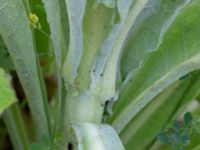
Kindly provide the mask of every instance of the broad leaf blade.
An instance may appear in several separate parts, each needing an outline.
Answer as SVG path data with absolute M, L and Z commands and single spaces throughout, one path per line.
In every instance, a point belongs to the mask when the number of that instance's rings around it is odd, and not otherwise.
M 121 66 L 122 80 L 125 80 L 123 84 L 126 84 L 122 86 L 126 85 L 128 81 L 132 78 L 137 69 L 142 66 L 142 62 L 144 61 L 145 56 L 149 54 L 149 52 L 156 50 L 159 45 L 160 44 L 161 44 L 164 33 L 166 32 L 174 20 L 180 13 L 182 9 L 186 6 L 187 6 L 190 1 L 188 0 L 165 1 L 163 0 L 150 0 L 144 10 L 141 12 L 132 28 L 129 39 L 128 40 L 124 51 L 123 54 L 121 62 Z
M 163 41 L 159 48 L 154 52 L 151 53 L 146 59 L 142 67 L 138 70 L 133 79 L 127 86 L 124 90 L 117 103 L 114 109 L 114 115 L 111 120 L 112 124 L 119 133 L 135 115 L 147 104 L 157 95 L 168 86 L 176 80 L 182 76 L 196 69 L 199 69 L 200 59 L 200 45 L 199 40 L 200 36 L 199 27 L 200 22 L 198 18 L 199 18 L 198 12 L 200 5 L 200 0 L 195 0 L 187 7 L 186 7 L 176 19 L 171 26 L 164 36 Z
M 16 102 L 16 97 L 14 92 L 10 84 L 11 84 L 10 81 L 10 76 L 8 76 L 0 67 L 0 115 L 2 114 L 5 109 L 9 107 L 9 106 L 15 102 Z
M 28 100 L 32 115 L 37 128 L 38 134 L 41 135 L 48 134 L 49 130 L 48 129 L 49 126 L 47 118 L 46 106 L 45 101 L 48 102 L 45 96 L 45 89 L 42 89 L 40 80 L 37 58 L 35 54 L 33 40 L 31 31 L 29 23 L 25 10 L 21 1 L 19 0 L 0 0 L 0 33 L 7 48 L 19 77 Z

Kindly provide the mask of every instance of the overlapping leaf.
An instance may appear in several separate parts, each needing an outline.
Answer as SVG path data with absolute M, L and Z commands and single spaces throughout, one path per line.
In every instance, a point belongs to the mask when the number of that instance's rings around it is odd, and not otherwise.
M 175 20 L 165 34 L 161 44 L 157 50 L 149 55 L 145 60 L 142 66 L 136 73 L 134 77 L 131 82 L 129 82 L 127 86 L 124 90 L 114 108 L 114 115 L 111 120 L 112 124 L 119 133 L 137 113 L 157 95 L 168 86 L 176 80 L 182 76 L 196 69 L 199 69 L 200 59 L 200 47 L 199 40 L 200 36 L 199 27 L 200 22 L 198 21 L 199 15 L 198 9 L 200 6 L 200 0 L 195 0 L 189 5 L 181 11 L 180 15 L 177 16 Z
M 22 1 L 18 0 L 12 1 L 14 0 L 10 0 L 4 1 L 5 0 L 0 0 L 0 33 L 11 57 L 21 82 L 26 94 L 31 110 L 39 135 L 43 135 L 48 133 L 47 108 L 43 106 L 45 106 L 44 101 L 47 100 L 45 96 L 45 89 L 41 89 L 41 79 L 39 75 L 39 72 L 37 60 L 34 50 L 34 43 L 31 31 L 24 7 L 23 6 Z
M 162 41 L 163 36 L 164 34 L 170 26 L 171 24 L 180 13 L 182 8 L 183 8 L 189 4 L 190 0 L 178 0 L 174 1 L 154 0 L 150 0 L 144 10 L 141 12 L 132 28 L 132 30 L 129 38 L 126 44 L 124 52 L 122 57 L 121 64 L 121 68 L 122 80 L 124 81 L 122 89 L 133 76 L 136 71 L 142 64 L 144 60 L 144 57 L 150 53 L 152 51 L 156 50 L 156 49 Z

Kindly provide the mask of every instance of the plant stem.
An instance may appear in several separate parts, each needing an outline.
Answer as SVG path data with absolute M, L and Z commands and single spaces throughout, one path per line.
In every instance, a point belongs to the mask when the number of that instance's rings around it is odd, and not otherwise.
M 62 78 L 60 75 L 59 71 L 57 69 L 57 83 L 58 81 L 57 96 L 55 102 L 55 106 L 54 121 L 53 136 L 54 138 L 56 134 L 56 133 L 60 133 L 61 132 L 63 127 L 64 111 L 65 101 L 64 96 L 65 98 L 65 93 L 64 93 L 65 91 L 63 83 Z
M 7 130 L 8 130 L 9 135 L 11 139 L 11 141 L 15 150 L 29 150 L 29 144 L 25 129 L 25 128 L 22 117 L 20 110 L 17 104 L 15 104 L 12 106 L 4 112 L 3 117 L 4 122 L 5 122 Z

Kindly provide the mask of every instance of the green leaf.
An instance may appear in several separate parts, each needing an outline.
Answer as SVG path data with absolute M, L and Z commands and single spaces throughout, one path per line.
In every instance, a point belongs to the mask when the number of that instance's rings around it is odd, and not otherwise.
M 155 139 L 158 133 L 160 132 L 170 119 L 173 114 L 177 109 L 177 107 L 180 107 L 183 100 L 182 98 L 189 85 L 191 81 L 189 78 L 188 80 L 183 82 L 184 83 L 178 82 L 176 82 L 166 89 L 153 100 L 145 107 L 144 106 L 143 110 L 136 115 L 123 130 L 120 134 L 120 136 L 124 145 L 127 150 L 132 149 L 130 148 L 134 146 L 137 149 L 147 148 L 151 142 Z
M 114 9 L 110 9 L 106 7 L 103 5 L 98 5 L 94 8 L 95 2 L 92 0 L 88 0 L 87 5 L 85 12 L 85 16 L 83 24 L 84 40 L 84 49 L 80 64 L 79 65 L 77 78 L 75 82 L 79 84 L 76 84 L 78 89 L 81 91 L 86 89 L 90 86 L 91 80 L 91 73 L 96 71 L 97 70 L 92 70 L 92 66 L 94 62 L 94 60 L 100 48 L 102 43 L 108 35 L 109 31 L 111 30 L 112 24 L 111 22 L 113 13 L 115 12 Z
M 67 85 L 70 84 L 72 84 L 77 75 L 77 71 L 81 58 L 83 51 L 83 35 L 82 26 L 84 15 L 86 4 L 86 0 L 66 0 L 70 28 L 70 35 L 69 48 L 68 52 L 63 68 L 63 77 L 65 80 Z
M 2 114 L 4 110 L 8 108 L 9 106 L 15 102 L 16 102 L 16 97 L 14 91 L 11 86 L 10 83 L 11 85 L 10 80 L 10 76 L 8 75 L 0 68 L 0 115 Z
M 74 148 L 78 150 L 124 150 L 123 146 L 118 136 L 115 131 L 111 126 L 104 124 L 100 125 L 85 123 L 79 123 L 81 124 L 76 124 L 71 127 L 74 129 L 76 139 L 74 142 L 78 144 L 75 144 L 73 143 L 75 147 Z
M 149 55 L 150 52 L 156 50 L 159 45 L 161 44 L 163 36 L 172 23 L 179 14 L 184 7 L 187 6 L 190 1 L 186 0 L 178 0 L 174 1 L 170 0 L 169 1 L 159 0 L 150 0 L 146 7 L 143 10 L 138 17 L 135 24 L 133 25 L 132 30 L 127 43 L 124 50 L 121 62 L 122 67 L 121 65 L 122 76 L 123 80 L 125 80 L 123 84 L 127 84 L 127 83 L 132 77 L 136 70 L 141 67 L 144 60 L 145 56 Z
M 133 6 L 133 1 L 129 0 L 125 2 L 123 1 L 118 1 L 118 3 L 117 7 L 120 18 L 119 22 L 118 22 L 114 25 L 113 26 L 110 32 L 105 40 L 102 44 L 99 52 L 96 57 L 92 70 L 95 70 L 95 72 L 92 72 L 91 77 L 92 79 L 91 88 L 99 92 L 100 94 L 101 99 L 105 101 L 114 98 L 116 98 L 118 93 L 117 92 L 116 86 L 118 79 L 119 69 L 119 62 L 123 48 L 124 43 L 126 40 L 133 24 L 134 24 L 137 18 L 137 17 L 145 6 L 147 4 L 148 0 L 144 0 L 136 1 Z
M 173 94 L 169 97 L 168 101 L 172 100 L 173 101 L 179 101 L 179 103 L 172 112 L 172 114 L 171 115 L 166 112 L 164 113 L 167 114 L 172 117 L 168 118 L 165 118 L 169 121 L 168 122 L 167 124 L 163 124 L 163 129 L 166 128 L 168 128 L 169 124 L 180 116 L 180 112 L 181 112 L 187 107 L 189 102 L 193 101 L 200 91 L 199 86 L 200 88 L 200 79 L 199 72 L 196 72 L 195 70 L 195 72 L 191 74 L 191 76 L 183 81 L 182 79 L 181 82 L 182 82 L 176 90 L 174 90 Z M 195 143 L 196 139 L 200 139 L 198 135 L 193 136 L 195 137 L 191 136 L 190 144 L 191 145 L 187 146 L 189 149 L 194 146 L 192 145 L 191 144 L 191 143 Z M 152 147 L 152 150 L 158 150 L 163 149 L 163 144 L 161 148 L 158 143 L 159 143 L 157 139 L 157 142 L 154 143 Z M 167 107 L 167 109 L 171 109 L 171 107 Z M 157 122 L 156 124 L 150 126 L 156 126 Z M 160 108 L 164 110 L 165 106 L 164 108 Z M 143 130 L 145 129 L 140 129 Z M 171 130 L 170 131 L 171 133 Z
M 200 24 L 198 12 L 200 5 L 200 0 L 195 0 L 182 10 L 170 27 L 166 32 L 163 38 L 162 42 L 159 47 L 156 51 L 151 53 L 145 60 L 142 66 L 136 73 L 133 77 L 132 81 L 128 83 L 127 87 L 125 88 L 116 104 L 114 108 L 114 114 L 111 120 L 111 122 L 115 129 L 119 132 L 125 127 L 132 118 L 158 94 L 175 81 L 184 75 L 194 70 L 199 69 L 200 59 L 200 50 L 199 37 L 200 39 L 199 24 Z
M 48 119 L 48 108 L 45 88 L 42 85 L 42 80 L 40 74 L 39 67 L 36 56 L 34 48 L 34 41 L 32 37 L 32 33 L 26 13 L 21 0 L 8 1 L 0 0 L 0 33 L 7 48 L 13 62 L 21 83 L 25 92 L 26 96 L 28 100 L 36 127 L 38 135 L 43 135 L 48 133 L 50 129 L 49 123 L 47 117 Z
M 59 71 L 61 71 L 62 62 L 63 58 L 62 59 L 64 52 L 66 52 L 67 50 L 65 43 L 67 39 L 64 39 L 64 34 L 62 30 L 63 29 L 61 19 L 61 8 L 60 3 L 59 1 L 49 0 L 43 0 L 44 5 L 46 10 L 47 18 L 50 28 L 51 33 L 51 37 L 53 44 L 55 56 L 56 65 Z

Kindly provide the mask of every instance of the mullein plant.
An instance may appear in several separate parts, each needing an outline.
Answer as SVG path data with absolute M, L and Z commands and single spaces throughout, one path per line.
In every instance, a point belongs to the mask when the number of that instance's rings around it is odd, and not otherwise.
M 149 150 L 171 149 L 170 144 L 174 149 L 181 148 L 198 150 L 200 146 L 198 141 L 199 135 L 189 141 L 189 131 L 193 120 L 189 112 L 185 115 L 183 125 L 175 121 L 170 132 L 164 130 L 170 123 L 173 118 L 178 116 L 179 112 L 184 110 L 194 100 L 198 105 L 190 111 L 195 113 L 199 106 L 198 96 L 200 91 L 200 18 L 200 0 L 37 0 L 0 0 L 0 67 L 0 110 L 13 146 L 15 150 L 92 150 Z M 11 68 L 16 71 L 26 96 L 25 100 L 27 101 L 33 121 L 33 127 L 35 134 L 30 134 L 24 121 L 22 110 L 18 103 L 10 82 L 11 79 L 9 75 Z M 40 53 L 45 49 L 53 55 L 49 59 L 45 56 L 48 61 L 49 72 L 56 76 L 57 85 L 54 97 L 48 100 L 47 86 L 45 86 L 43 76 L 45 69 L 39 62 L 41 62 Z M 8 61 L 3 55 L 8 52 Z M 163 144 L 158 142 L 162 140 Z

